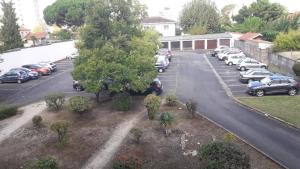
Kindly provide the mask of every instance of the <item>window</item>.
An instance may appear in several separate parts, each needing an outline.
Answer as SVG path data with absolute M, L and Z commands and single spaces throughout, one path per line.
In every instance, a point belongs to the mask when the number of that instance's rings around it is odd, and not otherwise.
M 169 30 L 169 25 L 164 25 L 164 30 Z

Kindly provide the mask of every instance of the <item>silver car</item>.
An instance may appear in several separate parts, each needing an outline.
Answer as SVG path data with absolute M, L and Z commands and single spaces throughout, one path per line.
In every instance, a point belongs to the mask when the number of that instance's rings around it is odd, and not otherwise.
M 250 69 L 259 68 L 267 69 L 267 65 L 263 63 L 257 61 L 257 60 L 249 58 L 243 60 L 241 60 L 238 62 L 237 67 L 238 70 L 245 71 Z
M 273 75 L 275 74 L 265 69 L 251 69 L 245 72 L 240 72 L 240 81 L 243 83 L 248 83 L 254 81 L 260 81 L 260 80 Z

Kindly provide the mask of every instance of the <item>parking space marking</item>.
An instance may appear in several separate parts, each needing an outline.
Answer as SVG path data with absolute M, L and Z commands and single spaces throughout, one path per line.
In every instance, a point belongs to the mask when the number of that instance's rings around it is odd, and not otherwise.
M 228 84 L 229 87 L 246 87 L 246 85 L 242 84 Z

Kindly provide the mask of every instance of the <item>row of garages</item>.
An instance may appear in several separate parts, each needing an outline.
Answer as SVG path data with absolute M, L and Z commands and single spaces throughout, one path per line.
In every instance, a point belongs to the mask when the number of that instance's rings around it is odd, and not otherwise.
M 231 35 L 227 33 L 224 33 L 220 34 L 213 34 L 199 35 L 191 36 L 193 35 L 185 36 L 165 37 L 161 38 L 161 41 L 163 46 L 162 47 L 173 51 L 176 50 L 201 50 L 214 49 L 221 45 L 225 46 L 229 46 L 232 47 L 234 42 Z

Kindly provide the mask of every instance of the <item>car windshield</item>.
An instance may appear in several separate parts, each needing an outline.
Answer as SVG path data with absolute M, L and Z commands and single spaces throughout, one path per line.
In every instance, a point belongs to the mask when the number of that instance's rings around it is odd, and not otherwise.
M 261 83 L 266 84 L 270 83 L 271 81 L 271 79 L 267 78 L 265 78 L 261 80 Z

